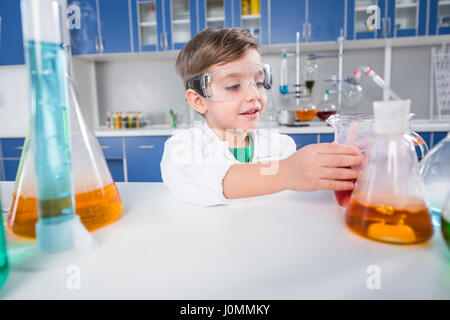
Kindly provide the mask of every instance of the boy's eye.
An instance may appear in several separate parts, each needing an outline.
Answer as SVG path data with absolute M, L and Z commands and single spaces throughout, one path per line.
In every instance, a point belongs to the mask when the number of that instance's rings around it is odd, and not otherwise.
M 264 86 L 264 82 L 257 82 L 256 84 L 258 88 L 263 88 Z
M 237 84 L 233 85 L 227 86 L 224 88 L 228 91 L 237 91 L 239 89 L 240 85 L 241 84 Z

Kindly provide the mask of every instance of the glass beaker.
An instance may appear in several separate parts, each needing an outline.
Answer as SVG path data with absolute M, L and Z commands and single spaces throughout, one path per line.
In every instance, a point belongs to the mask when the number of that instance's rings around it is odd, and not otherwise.
M 367 150 L 366 157 L 346 211 L 346 224 L 353 232 L 373 240 L 398 244 L 409 244 L 423 242 L 431 238 L 433 231 L 430 215 L 425 203 L 424 186 L 419 174 L 419 164 L 413 142 L 407 135 L 409 128 L 409 120 L 410 100 L 399 100 L 395 101 L 374 101 L 374 121 L 373 128 L 374 136 Z
M 309 96 L 299 98 L 295 98 L 295 113 L 298 120 L 304 122 L 310 121 L 314 119 L 318 112 L 317 108 L 311 100 Z
M 335 142 L 339 144 L 344 144 L 359 147 L 361 155 L 366 155 L 367 150 L 373 139 L 374 135 L 373 131 L 374 119 L 374 114 L 359 114 L 333 114 L 325 121 L 335 129 Z M 416 133 L 410 130 L 405 133 L 405 138 L 409 139 L 416 146 L 418 146 L 422 156 L 425 155 L 428 149 L 426 142 Z M 346 208 L 350 200 L 353 190 L 347 190 L 343 191 L 334 191 L 336 201 L 341 208 Z M 359 169 L 359 167 L 353 167 L 353 169 Z
M 441 222 L 441 229 L 444 239 L 445 240 L 448 247 L 450 248 L 450 193 L 449 191 L 447 198 L 444 205 L 442 209 Z
M 70 127 L 70 133 L 72 148 L 72 169 L 75 198 L 75 210 L 88 231 L 93 231 L 106 225 L 118 219 L 122 210 L 122 203 L 119 193 L 110 173 L 100 146 L 92 131 L 87 125 L 84 115 L 79 105 L 74 84 L 69 77 L 68 84 L 70 101 L 69 105 Z M 34 174 L 33 152 L 31 146 L 34 142 L 30 139 L 30 135 L 27 135 L 22 153 L 15 184 L 15 188 L 8 217 L 8 225 L 11 232 L 20 236 L 35 238 L 35 226 L 38 217 L 37 212 L 36 189 Z
M 420 174 L 424 181 L 425 187 L 426 200 L 428 208 L 431 212 L 432 216 L 433 225 L 439 228 L 441 221 L 441 213 L 446 196 L 450 189 L 450 132 L 446 137 L 432 148 L 428 154 L 424 157 L 420 163 Z

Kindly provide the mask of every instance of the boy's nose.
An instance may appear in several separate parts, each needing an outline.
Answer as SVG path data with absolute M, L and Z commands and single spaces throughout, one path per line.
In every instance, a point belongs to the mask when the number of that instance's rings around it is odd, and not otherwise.
M 253 80 L 249 80 L 245 94 L 246 96 L 246 100 L 250 100 L 257 99 L 260 97 L 260 93 L 257 87 L 257 85 L 255 81 Z

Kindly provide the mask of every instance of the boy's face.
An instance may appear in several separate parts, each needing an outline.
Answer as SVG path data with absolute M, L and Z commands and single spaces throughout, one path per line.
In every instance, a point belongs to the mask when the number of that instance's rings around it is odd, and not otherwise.
M 267 98 L 266 92 L 261 86 L 264 77 L 260 75 L 255 77 L 255 70 L 252 64 L 261 64 L 261 57 L 257 50 L 249 49 L 240 59 L 224 64 L 217 64 L 210 67 L 207 71 L 217 73 L 217 83 L 224 83 L 223 87 L 227 89 L 231 98 L 220 101 L 209 100 L 205 98 L 201 98 L 202 108 L 197 110 L 204 114 L 209 126 L 212 128 L 222 130 L 242 130 L 246 131 L 255 129 L 266 104 Z M 230 78 L 237 72 L 241 78 L 246 80 L 250 79 L 254 81 L 244 82 L 244 87 L 240 89 L 243 93 L 233 94 L 233 83 L 230 79 L 229 85 L 226 82 L 228 76 L 222 78 L 222 75 L 229 75 Z M 217 72 L 217 71 L 226 70 L 223 72 Z M 213 75 L 212 80 L 216 81 Z M 233 69 L 234 65 L 237 68 Z M 231 69 L 231 72 L 226 71 Z

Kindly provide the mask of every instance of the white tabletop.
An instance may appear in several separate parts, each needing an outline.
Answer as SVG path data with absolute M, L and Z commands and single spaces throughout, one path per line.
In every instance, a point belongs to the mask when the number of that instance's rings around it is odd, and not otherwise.
M 450 251 L 445 245 L 440 232 L 436 232 L 428 244 L 406 246 L 390 245 L 367 240 L 352 233 L 344 225 L 344 212 L 335 203 L 331 192 L 322 191 L 307 193 L 285 191 L 274 195 L 233 201 L 230 205 L 204 208 L 176 202 L 161 183 L 117 183 L 124 205 L 124 210 L 120 219 L 111 225 L 92 233 L 99 246 L 92 255 L 82 261 L 67 261 L 67 266 L 32 272 L 20 271 L 12 265 L 6 284 L 0 292 L 0 299 L 322 299 L 408 299 L 412 298 L 439 299 L 450 299 Z M 1 182 L 2 199 L 9 199 L 13 186 L 12 182 Z M 70 284 L 74 264 L 79 272 L 79 289 Z M 12 243 L 8 235 L 10 248 Z

